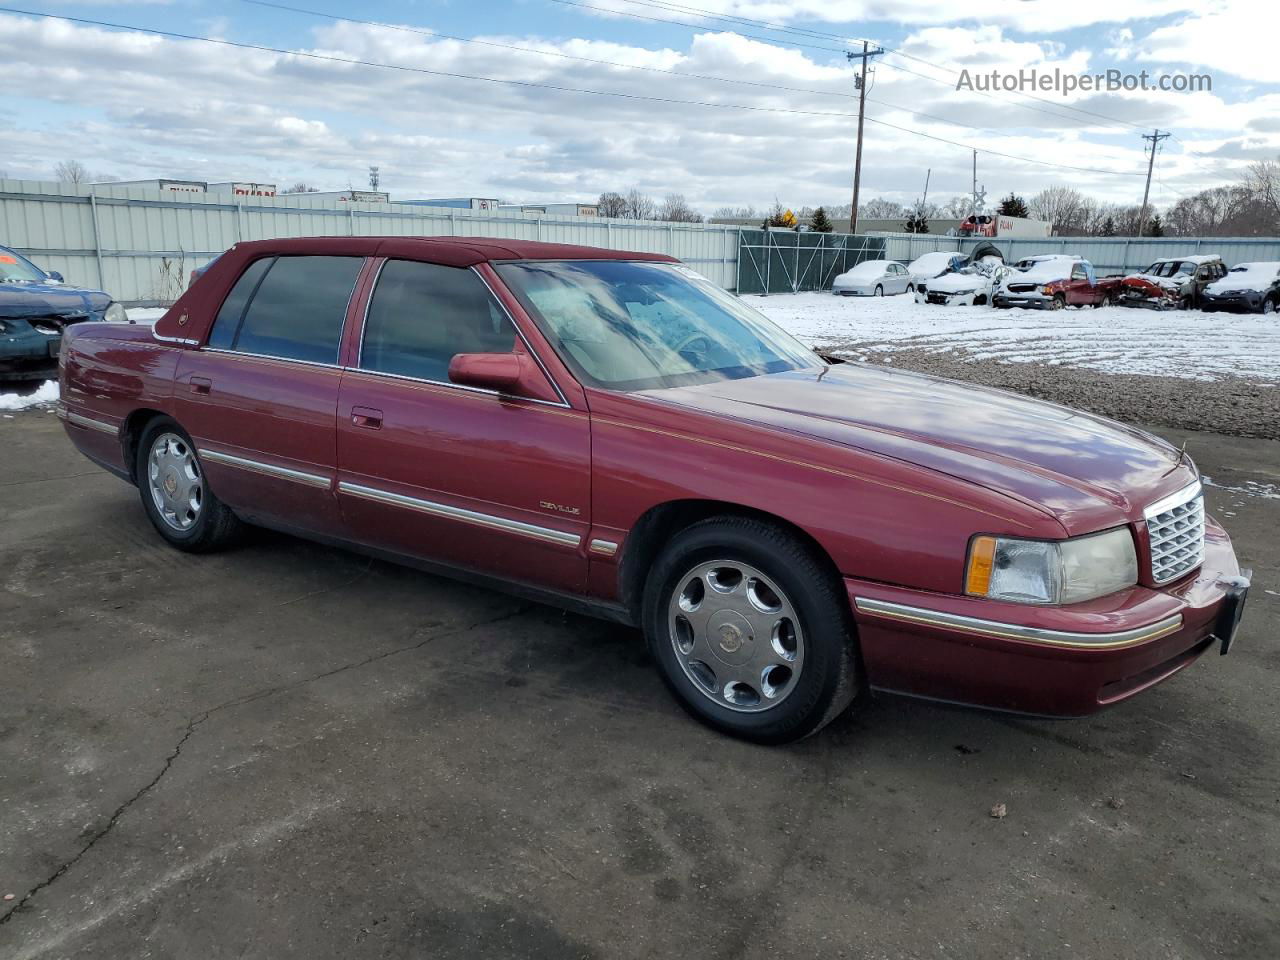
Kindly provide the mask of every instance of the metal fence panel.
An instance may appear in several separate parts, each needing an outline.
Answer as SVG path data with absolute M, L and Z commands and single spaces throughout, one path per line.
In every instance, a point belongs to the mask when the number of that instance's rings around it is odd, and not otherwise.
M 169 303 L 184 290 L 189 273 L 239 241 L 302 236 L 480 236 L 579 244 L 676 256 L 727 289 L 735 286 L 739 230 L 736 226 L 525 214 L 374 203 L 349 203 L 303 197 L 234 199 L 210 194 L 174 194 L 136 187 L 0 180 L 0 243 L 18 249 L 45 268 L 62 272 L 69 282 L 103 288 L 124 303 Z
M 883 258 L 886 245 L 881 237 L 778 230 L 744 230 L 739 231 L 736 289 L 739 294 L 768 294 L 827 290 L 836 276 L 865 260 Z

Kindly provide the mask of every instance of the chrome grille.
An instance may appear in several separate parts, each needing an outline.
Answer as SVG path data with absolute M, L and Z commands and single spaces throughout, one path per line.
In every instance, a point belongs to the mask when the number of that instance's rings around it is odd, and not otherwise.
M 1151 573 L 1154 583 L 1166 583 L 1197 568 L 1203 562 L 1204 540 L 1204 520 L 1203 497 L 1201 483 L 1197 482 L 1148 507 L 1144 512 L 1150 540 Z

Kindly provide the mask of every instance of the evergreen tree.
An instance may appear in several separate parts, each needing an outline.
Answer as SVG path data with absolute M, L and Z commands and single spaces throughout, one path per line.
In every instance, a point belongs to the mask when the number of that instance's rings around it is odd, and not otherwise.
M 811 229 L 815 232 L 827 233 L 833 231 L 833 225 L 826 213 L 825 208 L 820 206 L 814 212 L 811 219 Z
M 1022 198 L 1011 192 L 1008 196 L 1002 199 L 996 211 L 998 215 L 1022 218 L 1029 218 L 1029 212 L 1026 203 Z
M 1099 231 L 1099 235 L 1103 237 L 1113 237 L 1117 235 L 1117 230 L 1114 218 L 1108 215 L 1103 222 Z
M 1160 216 L 1157 214 L 1151 218 L 1147 228 L 1147 236 L 1154 237 L 1163 237 L 1165 234 L 1164 225 Z

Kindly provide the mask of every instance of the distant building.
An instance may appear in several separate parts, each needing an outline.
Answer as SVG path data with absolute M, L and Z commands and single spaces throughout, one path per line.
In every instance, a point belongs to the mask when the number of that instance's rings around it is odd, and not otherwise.
M 499 210 L 503 212 L 533 215 L 565 215 L 587 217 L 598 217 L 598 206 L 593 203 L 553 202 L 545 203 L 499 204 Z
M 137 187 L 174 193 L 208 193 L 208 184 L 202 181 L 167 179 L 149 179 L 147 180 L 123 181 L 112 181 L 108 184 L 102 185 L 132 187 Z
M 326 200 L 344 202 L 390 203 L 389 194 L 381 191 L 357 190 L 342 190 L 340 191 L 331 191 L 305 192 L 285 194 L 279 198 L 287 201 L 308 200 Z
M 207 184 L 207 192 L 217 195 L 239 197 L 276 197 L 278 192 L 275 184 L 244 182 L 219 182 Z
M 499 208 L 500 200 L 493 198 L 460 197 L 456 198 L 421 199 L 392 201 L 396 204 L 439 207 L 455 209 L 466 209 L 476 211 L 494 211 Z

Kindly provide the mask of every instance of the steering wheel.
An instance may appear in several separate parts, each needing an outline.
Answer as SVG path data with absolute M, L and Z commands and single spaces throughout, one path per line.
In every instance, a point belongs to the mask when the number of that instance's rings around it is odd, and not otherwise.
M 713 348 L 713 344 L 709 337 L 702 333 L 696 331 L 687 336 L 676 345 L 675 350 L 676 353 L 681 354 L 687 350 L 701 355 L 705 355 Z M 701 340 L 702 346 L 696 349 L 693 349 L 694 344 L 698 344 Z

